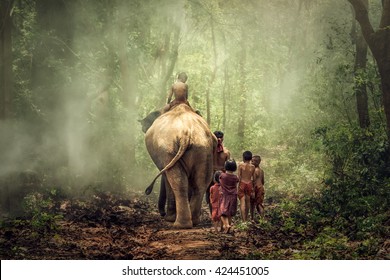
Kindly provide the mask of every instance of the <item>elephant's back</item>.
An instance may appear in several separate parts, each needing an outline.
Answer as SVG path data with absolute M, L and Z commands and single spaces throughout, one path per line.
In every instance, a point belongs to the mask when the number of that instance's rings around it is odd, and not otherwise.
M 193 149 L 198 148 L 203 149 L 208 148 L 213 145 L 213 136 L 206 121 L 200 116 L 194 112 L 186 105 L 182 104 L 177 106 L 170 111 L 162 115 L 155 120 L 153 124 L 148 130 L 145 135 L 146 145 L 154 148 L 173 149 L 173 154 L 177 149 L 177 145 L 183 137 L 188 137 L 189 143 Z

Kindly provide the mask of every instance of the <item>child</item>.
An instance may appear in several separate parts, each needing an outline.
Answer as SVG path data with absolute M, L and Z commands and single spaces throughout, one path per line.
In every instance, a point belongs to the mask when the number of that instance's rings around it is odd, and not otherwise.
M 247 221 L 250 205 L 250 201 L 251 197 L 254 198 L 254 194 L 253 183 L 254 178 L 255 166 L 251 163 L 252 157 L 252 153 L 249 151 L 245 151 L 243 154 L 243 160 L 244 162 L 239 165 L 238 170 L 239 185 L 238 192 L 238 197 L 240 201 L 240 209 L 241 215 L 243 222 Z
M 214 226 L 215 231 L 218 232 L 218 227 L 221 223 L 221 218 L 219 209 L 220 205 L 220 194 L 221 190 L 220 181 L 219 179 L 222 172 L 218 170 L 218 171 L 215 172 L 214 177 L 214 184 L 210 189 L 210 204 L 212 208 L 212 214 L 211 212 L 212 217 L 212 221 Z
M 230 159 L 225 162 L 225 168 L 226 172 L 221 174 L 220 177 L 221 192 L 220 207 L 221 220 L 223 225 L 224 233 L 229 233 L 231 229 L 232 225 L 232 217 L 236 214 L 237 208 L 237 184 L 239 180 L 237 176 L 233 173 L 237 170 L 237 163 L 233 160 Z
M 230 159 L 230 157 L 231 155 L 229 150 L 225 147 L 223 143 L 224 137 L 224 133 L 221 131 L 215 131 L 214 134 L 216 137 L 218 142 L 216 152 L 216 156 L 214 159 L 214 169 L 221 170 L 223 171 L 226 160 Z
M 167 105 L 163 108 L 162 113 L 164 113 L 168 111 L 175 106 L 182 103 L 187 104 L 189 107 L 190 105 L 187 99 L 188 99 L 188 86 L 186 82 L 188 78 L 187 74 L 184 72 L 180 72 L 182 73 L 178 74 L 177 81 L 172 85 L 171 90 L 168 96 L 167 101 Z M 172 96 L 174 96 L 174 100 L 172 101 L 171 102 Z
M 215 131 L 214 134 L 216 137 L 218 142 L 217 146 L 216 153 L 214 157 L 213 167 L 214 171 L 221 170 L 224 172 L 224 167 L 226 160 L 230 159 L 230 152 L 223 144 L 224 133 L 221 131 Z M 206 203 L 209 205 L 210 213 L 212 212 L 212 207 L 210 201 L 210 187 L 215 183 L 211 181 L 206 191 Z
M 257 211 L 263 218 L 264 214 L 264 197 L 265 193 L 264 184 L 264 173 L 262 169 L 259 166 L 261 162 L 261 158 L 259 155 L 255 155 L 252 159 L 252 163 L 255 167 L 255 178 L 254 183 L 255 195 L 254 199 L 251 200 L 251 214 L 252 220 L 254 216 L 254 213 L 255 207 Z

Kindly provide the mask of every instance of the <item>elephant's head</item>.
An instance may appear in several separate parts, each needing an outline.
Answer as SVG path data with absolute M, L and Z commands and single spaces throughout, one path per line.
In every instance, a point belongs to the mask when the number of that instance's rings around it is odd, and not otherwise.
M 149 114 L 143 119 L 139 120 L 140 124 L 141 122 L 142 130 L 145 134 L 146 132 L 151 126 L 156 119 L 161 115 L 161 111 L 154 111 Z

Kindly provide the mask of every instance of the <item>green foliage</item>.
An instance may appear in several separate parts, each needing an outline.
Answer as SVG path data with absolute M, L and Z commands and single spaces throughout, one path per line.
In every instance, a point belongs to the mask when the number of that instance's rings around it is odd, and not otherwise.
M 187 71 L 189 75 L 190 103 L 204 115 L 210 110 L 211 129 L 225 131 L 225 144 L 236 160 L 241 160 L 242 150 L 250 150 L 263 157 L 261 165 L 265 172 L 266 201 L 279 204 L 267 213 L 267 220 L 260 220 L 260 227 L 268 232 L 299 236 L 307 234 L 309 239 L 294 257 L 299 258 L 353 258 L 372 255 L 389 232 L 387 216 L 390 203 L 390 178 L 389 145 L 385 131 L 379 79 L 375 62 L 369 54 L 365 71 L 354 76 L 355 47 L 350 37 L 352 17 L 348 1 L 251 1 L 243 5 L 241 1 L 159 1 L 155 0 L 117 1 L 76 1 L 49 1 L 46 8 L 38 1 L 16 1 L 13 10 L 13 66 L 15 97 L 13 101 L 18 124 L 15 134 L 1 142 L 0 154 L 6 154 L 7 169 L 38 169 L 45 187 L 55 185 L 70 195 L 87 190 L 102 191 L 106 188 L 122 191 L 128 186 L 142 188 L 157 170 L 145 149 L 144 136 L 136 120 L 161 107 L 164 99 L 177 72 Z M 26 210 L 36 231 L 43 232 L 55 229 L 58 218 L 52 210 L 56 194 L 49 192 L 29 194 L 25 199 Z M 358 129 L 354 91 L 356 84 L 368 86 L 371 127 L 366 130 Z M 370 17 L 374 24 L 380 21 L 381 3 L 371 3 Z M 360 242 L 355 255 L 350 250 L 350 242 Z M 261 256 L 280 257 L 278 252 L 272 251 Z M 237 224 L 240 230 L 250 230 L 249 224 Z M 10 135 L 12 130 L 5 128 L 1 135 Z M 206 92 L 210 92 L 210 100 L 206 100 Z M 292 246 L 290 239 L 283 246 Z
M 58 230 L 58 223 L 63 217 L 55 212 L 55 202 L 57 195 L 57 190 L 54 188 L 43 193 L 39 192 L 35 192 L 30 194 L 25 197 L 23 203 L 26 217 L 30 219 L 29 223 L 33 231 L 39 234 L 44 234 Z
M 236 228 L 241 231 L 244 231 L 248 230 L 249 226 L 250 225 L 246 222 L 239 221 L 235 224 L 235 228 Z
M 245 229 L 258 250 L 254 250 L 248 257 L 250 259 L 315 259 L 319 260 L 332 259 L 377 259 L 379 250 L 389 234 L 389 222 L 388 213 L 378 215 L 360 219 L 346 219 L 339 215 L 327 213 L 321 209 L 322 203 L 319 198 L 308 197 L 304 200 L 292 201 L 294 200 L 286 200 L 275 206 L 267 209 L 265 219 L 261 219 L 256 223 Z M 359 231 L 357 231 L 360 236 L 358 240 L 354 237 L 354 226 L 356 222 Z
M 332 169 L 325 180 L 327 187 L 324 191 L 322 196 L 323 206 L 323 210 L 329 213 L 336 213 L 349 220 L 354 219 L 354 217 L 366 217 L 382 213 L 390 206 L 389 171 L 389 149 L 387 140 L 384 134 L 377 131 L 354 129 L 352 130 L 342 126 L 341 127 L 332 129 L 324 129 L 318 132 L 322 138 L 325 147 L 325 151 L 332 164 Z
M 313 241 L 310 241 L 304 244 L 302 251 L 298 252 L 293 255 L 295 259 L 310 259 L 319 260 L 330 259 L 334 260 L 339 259 L 355 259 L 356 255 L 354 254 L 354 250 L 349 246 L 347 237 L 335 229 L 331 227 L 325 227 L 317 236 Z
M 389 236 L 388 213 L 390 198 L 388 160 L 388 144 L 382 130 L 369 130 L 353 129 L 343 126 L 328 128 L 317 129 L 317 135 L 324 144 L 324 150 L 332 167 L 329 171 L 324 182 L 326 186 L 318 193 L 300 200 L 292 210 L 291 215 L 297 222 L 304 223 L 306 230 L 311 230 L 315 238 L 304 243 L 304 250 L 294 254 L 295 259 L 341 259 L 374 258 L 381 242 Z
M 373 216 L 365 217 L 360 217 L 356 218 L 356 231 L 357 229 L 356 239 L 360 240 L 364 240 L 369 239 L 374 236 L 382 237 L 385 238 L 389 236 L 390 232 L 390 228 L 386 223 L 389 218 L 387 212 Z
M 262 218 L 258 220 L 258 227 L 265 230 L 266 231 L 272 231 L 274 228 L 271 222 L 266 219 L 262 219 Z

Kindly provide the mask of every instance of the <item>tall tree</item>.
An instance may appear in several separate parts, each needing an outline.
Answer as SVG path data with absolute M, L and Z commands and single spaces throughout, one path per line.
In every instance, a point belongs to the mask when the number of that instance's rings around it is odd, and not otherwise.
M 206 90 L 206 103 L 207 115 L 206 119 L 208 124 L 211 125 L 211 117 L 210 106 L 211 108 L 210 101 L 210 89 L 216 77 L 217 69 L 217 61 L 218 57 L 217 54 L 217 50 L 215 34 L 214 21 L 213 17 L 210 18 L 211 24 L 210 23 L 211 31 L 211 37 L 213 46 L 213 50 L 214 62 L 213 71 L 210 78 L 207 89 Z
M 33 99 L 47 117 L 51 119 L 58 117 L 63 118 L 61 110 L 64 108 L 64 99 L 69 97 L 64 95 L 63 88 L 67 80 L 73 80 L 69 76 L 71 72 L 65 72 L 72 67 L 74 55 L 72 52 L 72 45 L 74 37 L 74 23 L 72 9 L 73 1 L 66 2 L 61 0 L 40 0 L 36 2 L 36 9 L 37 27 L 39 31 L 35 36 L 35 44 L 32 55 L 32 83 Z M 75 94 L 75 91 L 69 91 L 69 94 Z
M 159 106 L 166 103 L 167 84 L 172 74 L 178 58 L 178 53 L 180 42 L 180 38 L 181 28 L 173 23 L 172 26 L 172 31 L 167 31 L 164 42 L 162 55 L 161 62 L 161 80 L 160 87 L 161 97 L 159 102 Z
M 11 12 L 13 4 L 13 0 L 5 0 L 0 3 L 0 119 L 4 119 L 9 118 L 12 113 L 13 80 L 12 65 L 12 23 Z
M 241 150 L 245 142 L 245 128 L 246 122 L 247 100 L 247 73 L 246 66 L 247 54 L 247 50 L 246 46 L 247 42 L 246 30 L 242 29 L 241 32 L 241 41 L 242 47 L 240 56 L 239 67 L 240 82 L 238 106 L 239 112 L 238 125 L 237 134 L 239 141 Z
M 360 28 L 357 27 L 355 19 L 354 18 L 352 26 L 352 39 L 356 46 L 355 63 L 354 69 L 355 75 L 355 91 L 357 106 L 357 110 L 360 128 L 367 128 L 370 123 L 368 104 L 367 88 L 364 76 L 366 70 L 367 58 L 367 44 L 364 38 Z M 364 4 L 368 7 L 368 0 L 363 0 Z
M 348 0 L 352 5 L 355 12 L 355 16 L 361 27 L 363 35 L 377 63 L 381 81 L 383 104 L 386 118 L 388 139 L 390 139 L 390 0 L 382 0 L 382 14 L 379 28 L 375 31 L 369 18 L 369 12 L 367 2 L 362 0 Z
M 225 64 L 224 75 L 223 83 L 222 96 L 222 130 L 224 131 L 226 128 L 227 104 L 227 97 L 229 89 L 229 75 L 228 71 L 227 64 Z
M 137 113 L 135 102 L 136 102 L 136 94 L 138 90 L 138 63 L 135 52 L 135 42 L 129 43 L 129 34 L 131 34 L 131 30 L 143 25 L 138 22 L 139 18 L 137 16 L 129 17 L 127 16 L 132 13 L 136 14 L 133 10 L 137 10 L 137 3 L 131 3 L 134 5 L 129 5 L 127 1 L 117 0 L 117 6 L 119 19 L 116 23 L 120 26 L 117 30 L 117 42 L 116 46 L 118 55 L 120 75 L 121 77 L 121 99 L 124 107 L 128 110 L 129 116 L 129 126 L 128 131 L 125 157 L 127 157 L 130 162 L 135 162 L 135 143 L 136 141 L 134 132 L 136 124 L 135 121 Z

